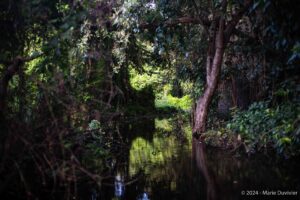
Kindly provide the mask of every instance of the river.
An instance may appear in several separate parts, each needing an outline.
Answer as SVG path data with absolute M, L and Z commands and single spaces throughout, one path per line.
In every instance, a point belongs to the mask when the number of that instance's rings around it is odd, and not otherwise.
M 264 155 L 257 154 L 251 157 L 245 156 L 240 156 L 228 151 L 207 147 L 202 143 L 191 138 L 191 129 L 188 122 L 179 117 L 173 117 L 171 118 L 157 118 L 150 120 L 136 120 L 119 131 L 125 136 L 128 143 L 128 148 L 124 149 L 124 153 L 122 157 L 117 157 L 112 161 L 115 166 L 114 170 L 111 172 L 112 178 L 103 181 L 100 186 L 95 184 L 84 184 L 78 189 L 80 199 L 89 199 L 94 200 L 98 199 L 109 200 L 121 199 L 128 200 L 133 200 L 137 199 L 142 200 L 173 200 L 226 199 L 243 199 L 247 197 L 258 196 L 265 196 L 272 197 L 279 195 L 279 191 L 286 192 L 298 192 L 298 194 L 288 196 L 299 200 L 300 183 L 299 178 L 299 163 L 292 161 L 286 161 Z M 272 196 L 270 192 L 274 191 L 276 194 Z

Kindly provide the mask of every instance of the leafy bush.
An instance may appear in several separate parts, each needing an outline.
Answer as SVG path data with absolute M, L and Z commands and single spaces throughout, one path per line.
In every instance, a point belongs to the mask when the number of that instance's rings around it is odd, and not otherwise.
M 101 126 L 100 122 L 96 120 L 93 120 L 89 123 L 88 128 L 89 126 L 89 130 L 101 130 Z
M 183 96 L 182 98 L 174 97 L 173 96 L 169 94 L 169 95 L 162 97 L 162 99 L 158 99 L 155 101 L 155 105 L 157 108 L 172 107 L 178 110 L 189 111 L 191 108 L 192 104 L 192 100 L 190 96 L 188 95 Z
M 132 68 L 131 67 L 129 72 L 130 74 L 130 85 L 136 90 L 141 90 L 145 88 L 150 86 L 154 88 L 152 89 L 155 89 L 155 93 L 158 93 L 162 91 L 160 84 L 162 82 L 164 75 L 165 71 L 157 69 L 152 69 L 155 68 L 147 65 L 144 65 L 143 68 L 143 73 L 141 73 L 136 70 Z
M 247 111 L 241 111 L 235 110 L 233 113 L 233 118 L 230 123 L 227 124 L 227 127 L 237 133 L 241 134 L 248 152 L 253 152 L 253 151 L 268 147 L 269 145 L 275 148 L 278 153 L 286 156 L 290 156 L 295 155 L 300 153 L 299 149 L 300 143 L 300 135 L 299 130 L 297 131 L 299 124 L 299 106 L 290 103 L 277 106 L 273 108 L 268 107 L 268 102 L 258 102 L 251 105 Z
M 103 131 L 101 126 L 102 126 L 100 122 L 96 120 L 92 120 L 89 124 L 88 126 L 89 134 L 91 135 L 91 139 L 90 141 L 86 143 L 85 148 L 87 151 L 87 152 L 91 153 L 95 156 L 103 156 L 108 154 L 107 150 L 105 149 L 109 149 L 106 145 L 107 142 L 105 138 L 105 132 Z

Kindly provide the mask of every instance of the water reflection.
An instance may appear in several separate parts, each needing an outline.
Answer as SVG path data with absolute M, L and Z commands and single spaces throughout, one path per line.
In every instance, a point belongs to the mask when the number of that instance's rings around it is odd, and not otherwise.
M 161 120 L 155 119 L 156 130 L 154 133 L 152 141 L 148 141 L 142 137 L 138 137 L 134 140 L 132 142 L 129 155 L 129 172 L 130 176 L 131 176 L 142 170 L 148 176 L 147 178 L 151 180 L 155 180 L 163 174 L 166 176 L 170 175 L 170 177 L 176 177 L 175 171 L 172 175 L 172 168 L 175 166 L 170 166 L 171 163 L 177 159 L 182 152 L 187 151 L 191 148 L 191 144 L 187 142 L 183 145 L 177 136 L 175 132 L 171 132 L 172 128 L 171 122 L 166 119 Z M 189 137 L 190 130 L 189 127 L 185 127 L 186 131 L 184 133 L 185 137 Z
M 92 160 L 84 164 L 86 166 L 98 169 L 100 174 L 107 178 L 96 183 L 89 177 L 83 177 L 80 181 L 75 182 L 69 193 L 74 195 L 74 199 L 107 200 L 123 199 L 124 200 L 173 200 L 226 199 L 234 200 L 241 199 L 241 190 L 289 190 L 300 191 L 300 162 L 287 161 L 280 163 L 273 159 L 257 155 L 251 158 L 243 157 L 236 157 L 225 151 L 207 148 L 201 143 L 195 140 L 191 141 L 191 128 L 187 120 L 176 116 L 172 118 L 159 118 L 146 121 L 142 120 L 129 124 L 120 125 L 120 133 L 127 145 L 114 146 L 113 156 L 109 158 L 103 163 L 94 159 L 96 157 L 87 157 Z M 46 199 L 66 199 L 57 187 L 53 191 L 53 195 Z M 43 197 L 52 192 L 52 187 L 50 192 L 47 190 L 39 196 Z M 3 197 L 0 199 L 13 199 Z M 105 170 L 102 169 L 105 164 L 106 166 Z M 38 187 L 37 190 L 41 191 Z
M 205 146 L 203 143 L 196 139 L 193 139 L 193 158 L 196 162 L 196 164 L 200 171 L 202 172 L 206 182 L 206 188 L 207 188 L 206 192 L 207 196 L 207 200 L 213 200 L 217 199 L 217 194 L 215 180 L 213 176 L 209 171 L 207 164 L 206 156 L 205 151 Z
M 116 158 L 114 170 L 110 173 L 114 178 L 111 183 L 104 182 L 101 187 L 100 194 L 98 199 L 150 200 L 169 199 L 176 199 L 193 200 L 206 199 L 210 200 L 219 199 L 241 199 L 241 191 L 253 189 L 290 189 L 299 190 L 300 186 L 299 181 L 299 174 L 298 170 L 300 166 L 297 162 L 289 162 L 280 164 L 263 156 L 257 156 L 254 158 L 245 158 L 241 157 L 237 158 L 228 152 L 209 148 L 196 140 L 191 141 L 191 129 L 186 121 L 178 123 L 178 119 L 182 120 L 182 118 L 175 117 L 170 119 L 156 119 L 150 122 L 151 125 L 143 125 L 144 122 L 132 124 L 130 128 L 126 127 L 122 129 L 127 137 L 129 145 L 129 149 L 122 149 L 123 154 L 128 156 Z
M 149 200 L 148 195 L 145 191 L 144 193 L 140 195 L 141 196 L 136 199 L 140 200 Z
M 115 177 L 114 188 L 115 186 L 115 197 L 120 198 L 123 196 L 125 191 L 124 178 L 119 172 Z
M 94 200 L 98 200 L 99 199 L 99 195 L 97 190 L 93 188 L 91 192 L 91 198 L 89 199 Z

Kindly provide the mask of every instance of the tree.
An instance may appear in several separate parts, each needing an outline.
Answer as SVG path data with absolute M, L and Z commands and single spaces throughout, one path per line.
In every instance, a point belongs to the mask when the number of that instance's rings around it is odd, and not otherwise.
M 4 119 L 4 116 L 3 116 L 6 105 L 6 99 L 9 81 L 11 80 L 14 75 L 23 70 L 22 68 L 26 62 L 28 62 L 42 55 L 40 54 L 35 55 L 30 57 L 23 57 L 17 56 L 14 60 L 9 63 L 3 75 L 2 74 L 2 78 L 0 81 L 1 85 L 0 86 L 0 121 Z
M 213 19 L 209 28 L 207 29 L 209 33 L 209 46 L 207 51 L 206 70 L 206 84 L 203 96 L 198 99 L 195 111 L 194 118 L 193 132 L 201 133 L 205 131 L 205 127 L 209 105 L 212 99 L 212 97 L 216 89 L 219 78 L 225 49 L 229 42 L 230 38 L 234 31 L 235 27 L 239 21 L 251 5 L 253 1 L 245 1 L 241 9 L 236 12 L 237 13 L 232 13 L 229 21 L 224 15 L 228 9 L 228 2 L 225 0 L 223 0 L 221 4 L 221 8 L 213 12 Z
M 27 61 L 28 62 L 40 56 L 41 54 L 28 55 L 25 49 L 28 48 L 32 40 L 45 36 L 45 30 L 47 29 L 47 25 L 46 21 L 57 17 L 57 13 L 55 10 L 56 1 L 51 2 L 41 1 L 39 5 L 32 1 L 23 2 L 18 0 L 13 2 L 11 1 L 5 0 L 0 3 L 1 7 L 0 12 L 1 17 L 0 22 L 0 26 L 4 31 L 0 38 L 0 67 L 2 67 L 0 75 L 0 119 L 3 121 L 6 104 L 6 100 L 9 83 L 14 75 L 20 75 L 19 84 L 20 90 L 25 84 L 23 67 Z M 20 100 L 20 107 L 23 107 L 22 102 L 24 101 Z M 22 113 L 22 108 L 20 110 Z
M 168 1 L 158 1 L 146 4 L 152 11 L 155 7 L 155 3 L 158 7 L 165 3 L 165 7 L 160 11 L 163 12 L 162 16 L 146 21 L 140 22 L 139 28 L 142 30 L 147 29 L 150 31 L 157 31 L 158 28 L 170 28 L 182 25 L 191 26 L 201 25 L 203 33 L 199 33 L 207 48 L 206 51 L 206 61 L 205 66 L 206 76 L 204 91 L 202 95 L 197 99 L 193 117 L 193 133 L 203 133 L 206 129 L 206 123 L 209 106 L 217 87 L 220 75 L 222 63 L 226 47 L 231 44 L 231 37 L 236 31 L 236 26 L 244 15 L 248 12 L 253 2 L 252 0 L 238 1 L 230 1 L 226 0 L 218 1 L 201 1 L 197 2 L 193 0 L 188 2 L 184 1 L 179 1 L 179 3 L 172 3 Z M 200 57 L 203 55 L 197 55 Z

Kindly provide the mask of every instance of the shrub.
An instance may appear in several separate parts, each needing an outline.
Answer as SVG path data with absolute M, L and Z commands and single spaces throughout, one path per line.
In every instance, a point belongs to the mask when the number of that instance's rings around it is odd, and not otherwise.
M 182 98 L 174 97 L 173 96 L 169 94 L 169 95 L 162 97 L 162 99 L 157 99 L 155 102 L 155 106 L 158 108 L 170 107 L 174 108 L 178 110 L 189 111 L 191 108 L 192 104 L 192 100 L 190 96 L 188 95 L 183 96 Z
M 268 147 L 270 145 L 275 148 L 278 153 L 287 156 L 292 156 L 300 153 L 299 148 L 300 144 L 300 140 L 299 127 L 299 115 L 298 117 L 299 109 L 299 105 L 288 103 L 284 104 L 274 107 L 268 107 L 268 102 L 258 102 L 251 105 L 247 111 L 241 111 L 235 110 L 233 113 L 233 117 L 231 121 L 227 124 L 227 128 L 228 128 L 237 133 L 241 134 L 248 152 L 253 152 L 260 149 Z

